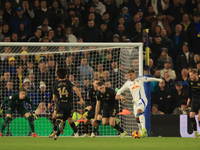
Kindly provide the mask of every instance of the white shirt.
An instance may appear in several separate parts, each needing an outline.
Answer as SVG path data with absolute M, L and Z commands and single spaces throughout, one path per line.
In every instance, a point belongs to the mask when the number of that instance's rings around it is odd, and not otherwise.
M 127 80 L 127 81 L 119 90 L 117 93 L 117 95 L 119 95 L 128 89 L 129 89 L 132 95 L 133 101 L 131 102 L 134 102 L 141 99 L 147 99 L 146 96 L 144 88 L 144 82 L 158 81 L 160 82 L 163 80 L 161 79 L 149 77 L 145 77 L 144 76 L 136 78 L 134 81 L 129 80 L 131 79 Z

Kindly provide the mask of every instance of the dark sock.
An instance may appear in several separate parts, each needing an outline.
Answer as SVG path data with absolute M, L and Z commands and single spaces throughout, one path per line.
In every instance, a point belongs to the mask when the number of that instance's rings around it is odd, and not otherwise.
M 60 120 L 56 120 L 56 124 L 58 127 L 61 122 Z
M 96 120 L 95 123 L 93 133 L 96 133 L 101 123 L 101 121 L 100 120 Z
M 53 119 L 53 130 L 56 131 L 57 131 L 56 119 Z
M 200 126 L 200 122 L 199 120 L 199 124 Z
M 60 131 L 59 128 L 56 134 L 58 137 L 60 135 Z
M 197 131 L 197 126 L 195 118 L 190 118 L 191 122 L 191 125 L 194 131 Z
M 115 124 L 114 128 L 121 133 L 125 132 L 124 131 L 118 124 Z
M 88 131 L 88 124 L 84 124 L 84 133 L 86 133 L 87 135 Z
M 6 118 L 2 125 L 1 132 L 2 134 L 7 125 L 10 119 L 11 121 L 11 118 L 10 117 L 6 117 Z
M 27 119 L 28 121 L 32 132 L 35 132 L 33 120 L 33 117 L 31 116 L 30 115 Z
M 76 127 L 74 122 L 73 121 L 70 125 L 74 132 L 75 133 L 77 133 L 77 127 Z
M 64 122 L 63 125 L 63 130 L 65 128 L 66 122 Z

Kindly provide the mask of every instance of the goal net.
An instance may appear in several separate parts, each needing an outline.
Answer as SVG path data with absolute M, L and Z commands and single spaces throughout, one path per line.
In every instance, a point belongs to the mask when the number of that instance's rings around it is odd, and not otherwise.
M 88 90 L 92 87 L 92 79 L 99 79 L 104 81 L 106 86 L 117 90 L 126 82 L 127 78 L 126 73 L 129 68 L 134 68 L 136 71 L 136 75 L 143 75 L 143 52 L 142 43 L 1 43 L 0 52 L 1 53 L 0 68 L 1 77 L 0 84 L 0 103 L 3 103 L 4 98 L 18 92 L 19 88 L 23 86 L 28 90 L 27 95 L 30 97 L 36 108 L 36 114 L 38 114 L 39 119 L 34 121 L 36 133 L 40 136 L 48 136 L 52 131 L 52 117 L 53 107 L 48 110 L 48 103 L 51 102 L 53 106 L 51 89 L 56 78 L 56 72 L 57 68 L 62 67 L 66 68 L 68 71 L 68 79 L 76 85 L 81 93 L 84 100 L 87 101 Z M 119 112 L 116 121 L 128 133 L 129 137 L 133 131 L 138 129 L 133 113 L 132 97 L 129 91 L 125 91 L 124 95 L 126 99 L 125 103 L 119 103 Z M 3 132 L 3 135 L 12 136 L 26 136 L 30 135 L 30 128 L 27 120 L 22 116 L 15 112 L 14 111 L 11 121 Z M 73 96 L 74 106 L 73 104 L 74 110 L 73 119 L 78 128 L 78 133 L 82 136 L 84 128 L 83 123 L 87 115 L 87 102 L 84 106 L 78 105 L 79 97 L 74 92 Z M 110 126 L 103 126 L 101 123 L 97 134 L 101 136 L 116 136 L 119 134 Z M 62 136 L 69 136 L 73 135 L 73 131 L 67 122 Z M 0 116 L 0 128 L 6 116 L 6 112 L 8 108 L 8 103 L 3 106 L 3 112 Z M 29 104 L 25 104 L 28 110 L 31 110 Z M 92 124 L 88 130 L 92 131 Z

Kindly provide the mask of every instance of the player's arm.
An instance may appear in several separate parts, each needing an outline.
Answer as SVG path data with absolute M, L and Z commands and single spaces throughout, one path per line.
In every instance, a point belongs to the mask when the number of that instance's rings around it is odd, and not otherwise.
M 80 104 L 83 105 L 84 105 L 85 102 L 84 101 L 82 97 L 80 92 L 79 91 L 76 86 L 73 86 L 73 89 L 77 95 L 80 99 Z
M 188 97 L 187 106 L 191 105 L 190 104 L 190 102 L 192 98 L 192 94 L 190 80 L 188 83 Z
M 136 82 L 142 80 L 145 82 L 152 82 L 157 81 L 158 82 L 162 82 L 162 79 L 155 78 L 151 77 L 141 77 L 139 78 L 138 78 L 135 80 Z
M 115 99 L 120 99 L 121 95 L 121 93 L 122 93 L 128 89 L 128 82 L 126 82 L 117 92 L 116 97 L 115 95 Z
M 58 102 L 57 103 L 57 99 L 55 94 L 53 94 L 53 100 L 55 104 L 56 106 Z
M 51 102 L 53 97 L 53 88 L 52 88 L 49 99 L 48 104 L 48 109 L 50 110 L 52 106 Z

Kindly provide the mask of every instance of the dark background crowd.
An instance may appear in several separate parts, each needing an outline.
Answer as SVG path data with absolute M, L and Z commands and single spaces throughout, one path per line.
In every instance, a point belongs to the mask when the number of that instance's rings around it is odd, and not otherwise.
M 70 0 L 0 0 L 0 42 L 113 42 L 117 43 L 122 42 L 141 42 L 145 47 L 146 41 L 146 29 L 149 29 L 150 35 L 149 39 L 150 43 L 150 61 L 149 59 L 150 74 L 154 77 L 163 79 L 162 83 L 153 82 L 151 85 L 152 99 L 152 114 L 188 114 L 190 108 L 186 106 L 188 95 L 187 91 L 188 73 L 191 68 L 197 68 L 200 75 L 200 60 L 199 56 L 200 52 L 200 0 Z M 0 61 L 1 85 L 1 101 L 6 97 L 16 92 L 20 87 L 25 86 L 28 90 L 28 94 L 31 98 L 36 106 L 43 101 L 47 105 L 51 97 L 51 88 L 56 77 L 55 71 L 59 67 L 67 67 L 69 74 L 68 79 L 78 87 L 85 100 L 93 78 L 98 78 L 105 81 L 107 87 L 115 88 L 119 88 L 123 85 L 119 85 L 120 70 L 124 69 L 124 63 L 119 61 L 120 49 L 105 49 L 101 51 L 90 51 L 76 52 L 82 48 L 78 47 L 73 49 L 74 53 L 64 53 L 66 47 L 58 47 L 59 54 L 53 54 L 49 53 L 34 55 L 29 54 L 31 48 L 24 46 L 20 47 L 21 56 L 16 56 L 13 48 L 8 46 L 6 47 L 1 47 L 1 57 Z M 48 52 L 48 47 L 39 47 L 39 52 Z M 132 63 L 134 68 L 138 63 L 138 59 L 134 59 Z M 93 47 L 88 47 L 88 49 L 93 49 Z

